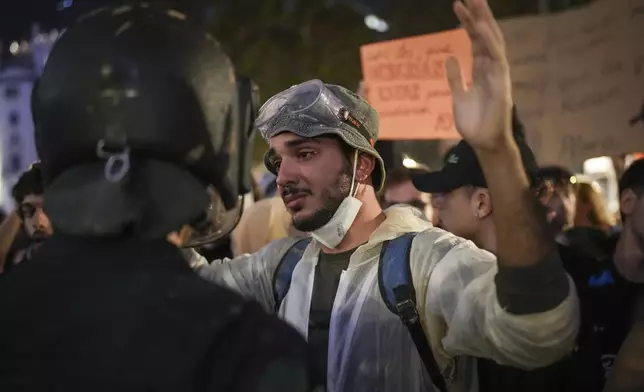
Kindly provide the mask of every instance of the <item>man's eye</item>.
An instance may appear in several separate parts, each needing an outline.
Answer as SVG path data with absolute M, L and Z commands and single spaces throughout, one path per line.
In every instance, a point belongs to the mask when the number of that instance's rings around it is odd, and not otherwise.
M 23 204 L 21 207 L 22 216 L 30 218 L 31 217 L 35 214 L 35 207 L 27 204 Z
M 308 159 L 315 155 L 313 151 L 302 151 L 298 153 L 298 158 L 301 159 Z

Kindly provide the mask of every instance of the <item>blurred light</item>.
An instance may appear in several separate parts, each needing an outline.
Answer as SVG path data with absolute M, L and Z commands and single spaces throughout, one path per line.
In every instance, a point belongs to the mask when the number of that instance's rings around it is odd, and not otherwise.
M 380 32 L 385 32 L 389 30 L 389 28 L 388 23 L 384 20 L 375 15 L 371 14 L 372 15 L 367 15 L 364 20 L 365 25 L 370 29 Z
M 59 1 L 57 5 L 57 9 L 58 11 L 62 11 L 64 9 L 71 7 L 73 4 L 73 0 L 61 0 L 63 1 Z
M 418 162 L 413 159 L 409 158 L 404 158 L 402 163 L 405 168 L 412 169 L 418 168 L 419 166 Z
M 610 157 L 605 156 L 603 157 L 598 157 L 589 159 L 584 162 L 583 167 L 585 174 L 606 173 L 610 173 L 614 170 L 612 160 Z
M 421 162 L 420 162 L 416 160 L 406 153 L 402 153 L 402 164 L 404 168 L 411 170 L 417 170 L 430 171 L 430 167 Z
M 21 52 L 27 52 L 29 49 L 29 43 L 26 41 L 22 41 L 19 46 L 20 53 Z
M 14 42 L 11 43 L 10 48 L 10 52 L 14 55 L 16 55 L 18 52 L 20 48 L 20 47 L 19 43 L 14 41 Z
M 571 176 L 570 179 L 570 183 L 572 184 L 576 184 L 577 182 L 577 177 L 575 176 Z
M 50 32 L 50 37 L 49 37 L 52 42 L 55 42 L 59 37 L 59 32 L 55 29 Z
M 167 15 L 168 15 L 171 17 L 181 20 L 186 20 L 187 16 L 183 13 L 180 12 L 176 10 L 171 9 L 166 11 Z

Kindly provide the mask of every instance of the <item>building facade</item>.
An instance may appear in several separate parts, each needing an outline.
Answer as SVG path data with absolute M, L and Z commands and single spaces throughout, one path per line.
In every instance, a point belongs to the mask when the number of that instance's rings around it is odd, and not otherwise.
M 9 55 L 1 59 L 0 64 L 0 200 L 0 207 L 8 212 L 14 206 L 10 195 L 11 189 L 21 174 L 33 163 L 38 160 L 34 139 L 34 126 L 31 111 L 31 93 L 35 82 L 42 72 L 49 53 L 59 34 L 56 30 L 44 33 L 39 30 L 38 26 L 33 26 L 31 33 L 31 39 L 20 42 L 11 42 L 9 48 Z

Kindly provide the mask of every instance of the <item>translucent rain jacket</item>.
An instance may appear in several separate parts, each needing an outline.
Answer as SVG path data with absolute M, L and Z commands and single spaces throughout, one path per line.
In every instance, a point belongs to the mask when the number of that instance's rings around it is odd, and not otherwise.
M 358 248 L 351 257 L 348 269 L 342 273 L 331 316 L 328 359 L 327 390 L 333 392 L 398 392 L 433 391 L 432 384 L 407 330 L 399 318 L 389 311 L 381 297 L 378 285 L 378 264 L 382 243 L 408 232 L 420 232 L 413 240 L 410 261 L 420 316 L 438 363 L 445 372 L 454 375 L 451 391 L 476 391 L 476 372 L 472 360 L 459 360 L 458 366 L 453 366 L 455 357 L 473 356 L 490 358 L 499 363 L 529 369 L 545 366 L 563 357 L 572 350 L 579 322 L 577 297 L 571 279 L 568 297 L 554 309 L 539 314 L 513 315 L 503 310 L 498 303 L 494 278 L 497 270 L 495 256 L 470 242 L 439 229 L 419 218 L 408 208 L 393 207 L 386 211 L 387 218 L 366 243 Z M 297 239 L 288 238 L 273 242 L 256 253 L 201 266 L 197 269 L 203 277 L 231 288 L 262 303 L 268 311 L 274 311 L 273 274 L 283 255 Z M 291 286 L 279 309 L 279 315 L 307 337 L 315 268 L 320 250 L 319 244 L 312 240 L 294 271 Z

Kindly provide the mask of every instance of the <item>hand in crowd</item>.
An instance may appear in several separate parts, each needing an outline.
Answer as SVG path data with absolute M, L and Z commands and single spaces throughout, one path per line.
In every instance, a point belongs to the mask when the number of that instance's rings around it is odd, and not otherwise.
M 500 28 L 486 0 L 465 0 L 465 3 L 458 1 L 454 3 L 454 11 L 467 33 L 472 43 L 473 60 L 472 85 L 466 90 L 458 59 L 452 57 L 447 62 L 447 74 L 453 98 L 455 125 L 462 137 L 474 147 L 483 150 L 493 150 L 502 142 L 511 138 L 511 125 L 512 89 L 504 39 Z

